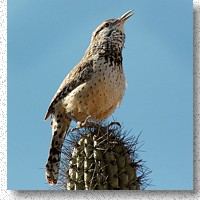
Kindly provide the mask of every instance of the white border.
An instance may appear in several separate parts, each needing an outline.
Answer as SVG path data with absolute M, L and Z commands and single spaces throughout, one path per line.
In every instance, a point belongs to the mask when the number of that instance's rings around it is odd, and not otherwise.
M 6 1 L 5 1 L 0 0 L 0 30 L 1 28 L 0 37 L 0 65 L 1 63 L 0 72 L 0 89 L 1 93 L 0 94 L 0 106 L 1 110 L 0 115 L 0 173 L 1 173 L 0 177 L 0 181 L 1 189 L 6 189 L 7 185 L 7 181 L 6 177 L 7 171 L 7 11 L 6 13 L 7 9 Z
M 199 132 L 200 128 L 200 122 L 199 118 L 200 114 L 200 108 L 199 110 L 200 103 L 199 99 L 200 91 L 200 39 L 200 0 L 193 0 L 194 22 L 194 191 L 103 191 L 105 192 L 97 191 L 53 191 L 10 191 L 6 190 L 7 184 L 7 126 L 7 0 L 0 0 L 0 23 L 1 27 L 0 44 L 1 49 L 0 50 L 1 67 L 0 70 L 0 89 L 1 93 L 0 100 L 0 108 L 2 108 L 0 114 L 0 122 L 1 126 L 0 131 L 0 182 L 1 189 L 0 194 L 1 199 L 7 200 L 30 199 L 74 199 L 113 199 L 117 200 L 126 199 L 161 199 L 161 198 L 168 199 L 200 199 L 200 183 L 199 179 L 200 175 L 200 152 L 199 148 L 200 140 Z M 20 185 L 20 179 L 19 182 Z

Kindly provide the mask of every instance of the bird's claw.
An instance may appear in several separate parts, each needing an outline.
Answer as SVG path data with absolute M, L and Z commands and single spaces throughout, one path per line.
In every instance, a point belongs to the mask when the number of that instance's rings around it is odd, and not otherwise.
M 79 129 L 84 128 L 86 128 L 95 127 L 97 123 L 96 122 L 93 118 L 89 115 L 85 120 L 84 122 L 77 122 L 77 126 L 71 129 L 71 133 L 72 132 Z

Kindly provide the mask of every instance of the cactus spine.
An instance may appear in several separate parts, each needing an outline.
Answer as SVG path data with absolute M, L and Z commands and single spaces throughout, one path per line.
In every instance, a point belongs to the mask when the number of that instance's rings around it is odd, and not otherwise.
M 122 129 L 115 125 L 111 128 L 108 126 L 97 125 L 93 128 L 88 128 L 79 130 L 77 134 L 70 140 L 68 140 L 63 151 L 67 158 L 63 158 L 63 163 L 65 166 L 61 167 L 62 178 L 60 182 L 62 186 L 62 189 L 73 190 L 140 190 L 142 185 L 142 178 L 144 177 L 144 173 L 138 175 L 138 169 L 141 169 L 140 161 L 136 161 L 136 156 L 135 152 L 137 143 L 137 139 L 133 138 L 127 138 L 125 134 L 122 134 Z

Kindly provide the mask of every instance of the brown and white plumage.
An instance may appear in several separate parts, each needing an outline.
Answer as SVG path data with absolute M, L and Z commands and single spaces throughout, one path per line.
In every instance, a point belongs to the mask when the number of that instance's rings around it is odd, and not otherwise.
M 93 32 L 91 42 L 86 52 L 81 61 L 67 76 L 62 83 L 54 96 L 46 114 L 45 121 L 51 114 L 52 118 L 52 140 L 47 164 L 46 165 L 46 177 L 48 182 L 53 185 L 57 184 L 61 150 L 66 134 L 72 119 L 76 119 L 77 121 L 84 122 L 87 117 L 90 116 L 95 119 L 99 120 L 103 120 L 109 117 L 120 104 L 125 91 L 126 83 L 122 65 L 122 50 L 124 46 L 124 41 L 125 37 L 124 32 L 124 22 L 132 15 L 132 11 L 129 11 L 120 18 L 107 20 L 104 22 Z

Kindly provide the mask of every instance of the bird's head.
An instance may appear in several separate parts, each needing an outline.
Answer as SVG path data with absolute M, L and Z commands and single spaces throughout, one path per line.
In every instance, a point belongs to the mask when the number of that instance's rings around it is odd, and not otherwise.
M 118 49 L 120 52 L 124 46 L 124 41 L 125 37 L 124 30 L 124 25 L 127 19 L 128 19 L 133 15 L 133 11 L 131 10 L 124 14 L 119 18 L 110 19 L 106 20 L 95 29 L 92 35 L 90 46 L 86 52 L 85 57 L 92 56 L 101 53 L 103 54 L 111 50 L 112 51 Z
M 119 18 L 109 19 L 105 21 L 95 29 L 94 33 L 93 31 L 92 39 L 96 39 L 100 37 L 101 38 L 111 37 L 115 32 L 119 32 L 124 33 L 124 25 L 125 21 L 133 15 L 133 11 L 131 10 L 124 14 Z

